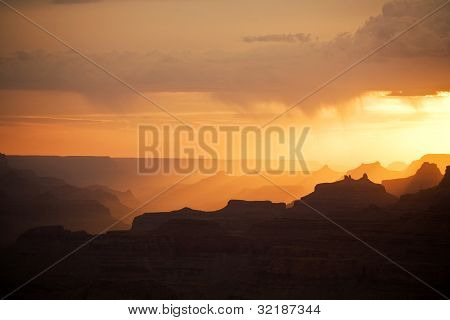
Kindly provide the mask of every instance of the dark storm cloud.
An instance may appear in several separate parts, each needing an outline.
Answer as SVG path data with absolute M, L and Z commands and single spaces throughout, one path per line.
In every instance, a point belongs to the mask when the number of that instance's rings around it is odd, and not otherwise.
M 156 51 L 149 53 L 107 53 L 91 56 L 94 60 L 142 91 L 165 92 L 186 91 L 211 91 L 220 100 L 252 106 L 257 102 L 276 101 L 291 104 L 344 68 L 406 28 L 443 2 L 436 0 L 408 1 L 396 1 L 386 4 L 380 14 L 367 20 L 354 34 L 340 34 L 330 41 L 309 40 L 298 46 L 296 41 L 279 44 L 294 36 L 260 36 L 249 41 L 274 42 L 267 46 L 256 46 L 240 53 L 168 54 Z M 302 107 L 307 111 L 323 104 L 334 104 L 359 95 L 366 91 L 378 90 L 400 92 L 405 95 L 419 95 L 449 90 L 450 58 L 450 6 L 448 6 L 400 38 L 305 103 Z M 100 99 L 113 99 L 119 93 L 128 91 L 100 70 L 88 63 L 76 54 L 68 52 L 19 52 L 0 58 L 0 89 L 13 89 L 59 90 L 77 92 Z

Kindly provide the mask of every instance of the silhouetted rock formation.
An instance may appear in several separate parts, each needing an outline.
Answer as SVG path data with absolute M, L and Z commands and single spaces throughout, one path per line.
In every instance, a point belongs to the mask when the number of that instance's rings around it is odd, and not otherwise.
M 436 186 L 441 180 L 443 176 L 438 168 L 436 164 L 431 164 L 427 162 L 424 162 L 414 175 L 406 178 L 395 179 L 391 180 L 383 180 L 382 183 L 386 190 L 388 192 L 394 195 L 399 196 L 409 193 L 414 193 L 421 190 L 430 188 Z
M 382 185 L 371 182 L 365 173 L 361 178 L 357 180 L 352 179 L 351 176 L 345 176 L 344 179 L 333 183 L 323 183 L 316 186 L 314 192 L 302 198 L 302 200 L 294 202 L 294 207 L 303 207 L 303 201 L 316 208 L 327 210 L 358 210 L 373 206 L 384 207 L 394 203 L 397 198 L 387 193 Z
M 181 219 L 200 220 L 208 221 L 212 220 L 226 227 L 234 233 L 246 231 L 250 226 L 256 222 L 279 217 L 286 212 L 286 203 L 273 203 L 269 201 L 256 201 L 230 200 L 225 207 L 217 211 L 209 212 L 194 210 L 186 208 L 168 213 L 149 213 L 136 217 L 133 222 L 132 229 L 133 232 L 146 232 L 155 230 L 168 221 L 172 221 Z
M 388 170 L 381 165 L 380 162 L 373 162 L 375 163 L 362 164 L 358 167 L 354 169 L 347 172 L 347 175 L 351 176 L 356 179 L 360 179 L 365 173 L 370 177 L 373 182 L 379 183 L 383 180 L 403 177 L 403 173 L 401 172 Z
M 450 165 L 446 167 L 445 174 L 443 178 L 439 184 L 439 188 L 442 190 L 445 190 L 450 191 Z
M 87 186 L 98 185 L 105 186 L 117 190 L 127 190 L 132 189 L 137 198 L 148 198 L 164 189 L 169 185 L 180 179 L 180 175 L 172 174 L 139 175 L 138 164 L 137 159 L 131 158 L 122 158 L 79 156 L 7 156 L 10 167 L 19 170 L 30 170 L 34 172 L 39 176 L 49 176 L 58 178 L 73 186 L 84 188 Z M 160 164 L 166 164 L 172 160 L 169 159 L 156 159 Z
M 113 231 L 102 235 L 72 256 L 13 295 L 13 299 L 261 299 L 439 299 L 439 295 L 311 210 L 307 212 L 305 208 L 285 208 L 283 203 L 233 201 L 223 209 L 213 212 L 203 212 L 186 208 L 170 213 L 149 213 L 135 218 L 132 231 Z M 450 249 L 449 212 L 434 214 L 432 219 L 423 219 L 430 211 L 419 211 L 409 214 L 396 214 L 394 205 L 388 209 L 368 208 L 361 211 L 348 211 L 348 216 L 334 215 L 333 219 L 444 294 L 449 295 L 450 281 L 448 274 L 450 260 L 447 253 Z M 83 232 L 72 233 L 60 227 L 45 227 L 28 231 L 17 240 L 14 246 L 1 252 L 5 262 L 0 265 L 0 293 L 5 295 L 24 281 L 88 240 L 91 236 Z M 370 182 L 367 177 L 356 181 L 348 177 L 344 180 L 318 189 L 327 189 L 324 195 L 338 186 L 353 195 L 358 187 L 369 193 L 380 193 L 383 187 Z M 450 168 L 446 177 L 437 188 L 430 191 L 448 203 Z M 367 214 L 372 215 L 372 220 L 360 219 Z M 339 210 L 335 208 L 324 213 L 330 215 Z M 317 219 L 308 219 L 307 214 L 315 215 Z
M 87 188 L 90 190 L 97 191 L 112 195 L 113 195 L 124 205 L 129 208 L 135 208 L 139 206 L 139 205 L 143 202 L 138 199 L 134 195 L 131 190 L 123 191 L 119 191 L 106 186 L 98 185 L 94 185 Z
M 130 209 L 121 204 L 115 196 L 104 191 L 93 191 L 72 186 L 59 179 L 46 177 L 38 177 L 32 171 L 18 170 L 9 168 L 4 157 L 0 161 L 0 197 L 2 201 L 0 219 L 0 244 L 4 244 L 12 241 L 21 233 L 29 228 L 47 225 L 60 224 L 72 230 L 84 230 L 95 233 L 100 231 L 116 221 L 110 214 L 110 210 L 116 214 L 126 214 Z M 125 224 L 118 224 L 117 228 L 126 228 Z
M 44 244 L 48 247 L 49 243 L 57 246 L 65 242 L 73 242 L 81 244 L 85 241 L 89 240 L 89 238 L 93 236 L 83 231 L 79 231 L 73 232 L 68 230 L 61 226 L 55 225 L 51 226 L 46 226 L 34 228 L 31 229 L 19 236 L 16 242 L 19 245 L 23 244 L 29 248 L 31 244 L 37 248 Z
M 254 201 L 234 200 L 230 200 L 227 206 L 223 210 L 226 212 L 238 212 L 243 214 L 247 213 L 262 212 L 266 210 L 273 210 L 277 211 L 280 210 L 285 209 L 286 205 L 283 203 L 273 203 L 269 201 Z
M 340 181 L 318 185 L 313 193 L 302 199 L 318 208 L 335 223 L 300 203 L 289 209 L 284 204 L 261 201 L 230 200 L 224 208 L 211 213 L 187 208 L 171 212 L 149 213 L 135 217 L 131 231 L 112 231 L 101 235 L 63 262 L 12 295 L 11 299 L 438 299 L 443 297 L 333 224 L 338 224 L 444 294 L 449 296 L 450 242 L 450 166 L 438 186 L 403 196 L 395 204 L 396 198 L 386 192 L 383 186 L 370 181 L 366 174 L 356 181 L 349 176 Z M 45 268 L 90 239 L 91 235 L 84 232 L 71 232 L 61 227 L 39 227 L 26 232 L 11 246 L 1 252 L 3 261 L 0 265 L 0 294 L 5 295 Z
M 402 196 L 399 201 L 395 206 L 404 210 L 414 211 L 418 211 L 428 209 L 434 211 L 438 211 L 449 215 L 450 207 L 450 166 L 447 166 L 446 169 L 445 174 L 438 185 L 432 188 L 423 190 L 413 194 L 407 194 Z
M 166 212 L 156 213 L 146 213 L 142 215 L 135 217 L 132 226 L 132 232 L 145 232 L 152 231 L 156 229 L 168 221 L 172 219 L 183 218 L 193 218 L 205 212 L 189 209 L 191 208 L 183 208 L 183 209 L 171 212 L 170 214 Z
M 7 163 L 7 159 L 5 155 L 0 153 L 0 174 L 4 174 L 5 172 L 9 170 Z
M 139 199 L 147 199 L 167 188 L 182 177 L 172 172 L 148 175 L 138 175 L 137 159 L 130 159 L 103 157 L 67 157 L 45 156 L 8 156 L 11 167 L 22 170 L 31 170 L 40 176 L 52 176 L 63 180 L 71 185 L 83 188 L 94 185 L 99 185 L 115 190 L 130 190 Z M 262 200 L 269 200 L 275 202 L 292 202 L 291 196 L 257 175 L 229 175 L 219 171 L 216 175 L 209 176 L 200 174 L 194 174 L 187 180 L 166 192 L 155 201 L 148 204 L 142 211 L 136 212 L 133 217 L 149 211 L 170 211 L 186 206 L 201 210 L 217 210 L 225 206 L 229 199 Z M 271 180 L 288 190 L 299 198 L 313 191 L 314 186 L 320 182 L 333 182 L 344 175 L 325 166 L 316 171 L 311 164 L 311 175 L 298 172 L 269 175 Z M 125 195 L 105 190 L 116 195 L 123 204 L 132 208 L 137 206 L 133 205 L 134 201 Z M 155 159 L 155 161 L 167 167 L 173 167 L 176 159 Z M 230 162 L 219 160 L 218 164 L 219 170 L 223 170 L 224 164 Z
M 414 174 L 421 167 L 423 163 L 427 162 L 436 164 L 440 171 L 444 174 L 446 167 L 450 165 L 450 154 L 428 154 L 423 156 L 419 159 L 412 162 L 405 171 L 406 175 L 406 176 L 410 176 Z

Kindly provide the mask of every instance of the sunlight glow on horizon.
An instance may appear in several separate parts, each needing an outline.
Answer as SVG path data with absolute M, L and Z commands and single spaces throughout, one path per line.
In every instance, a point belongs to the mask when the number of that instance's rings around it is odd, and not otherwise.
M 395 161 L 408 162 L 428 153 L 449 153 L 450 96 L 449 92 L 441 92 L 432 96 L 413 97 L 391 96 L 384 92 L 370 92 L 348 103 L 343 107 L 354 111 L 342 114 L 337 107 L 322 108 L 315 116 L 306 116 L 295 110 L 280 121 L 273 124 L 283 127 L 290 125 L 311 126 L 311 133 L 305 144 L 304 155 L 307 160 L 347 167 L 364 162 L 380 161 L 386 164 Z M 31 116 L 14 119 L 14 116 L 2 117 L 1 135 L 11 139 L 2 139 L 0 149 L 4 154 L 52 155 L 97 155 L 119 157 L 136 157 L 136 126 L 140 123 L 151 123 L 152 119 L 158 122 L 157 117 L 131 114 L 127 115 L 116 114 L 78 115 L 75 119 L 68 116 Z M 238 113 L 224 112 L 216 117 L 215 113 L 207 113 L 199 110 L 189 115 L 189 119 L 194 119 L 197 126 L 206 120 L 209 125 L 220 119 L 219 123 L 235 123 Z M 246 114 L 244 123 L 252 123 L 252 114 Z

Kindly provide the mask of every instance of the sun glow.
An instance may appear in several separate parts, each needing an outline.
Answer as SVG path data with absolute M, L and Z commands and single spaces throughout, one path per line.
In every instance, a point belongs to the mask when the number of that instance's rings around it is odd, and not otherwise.
M 348 102 L 344 105 L 322 108 L 314 115 L 303 114 L 300 109 L 293 110 L 285 116 L 271 124 L 285 129 L 291 126 L 312 128 L 304 146 L 305 160 L 347 167 L 363 162 L 380 161 L 387 163 L 398 160 L 409 161 L 427 153 L 450 153 L 450 93 L 446 91 L 426 96 L 394 96 L 388 92 L 369 92 L 361 97 Z M 139 124 L 146 123 L 164 122 L 162 117 L 150 112 L 144 112 L 124 114 L 91 114 L 87 113 L 83 115 L 77 115 L 77 121 L 73 121 L 73 117 L 68 115 L 53 116 L 49 120 L 48 115 L 32 117 L 25 117 L 12 114 L 1 118 L 0 134 L 4 137 L 15 137 L 10 139 L 2 139 L 0 147 L 3 152 L 11 154 L 98 155 L 107 155 L 119 157 L 135 157 L 137 148 L 136 129 Z M 195 104 L 199 104 L 198 109 L 191 112 L 176 112 L 180 117 L 197 126 L 226 124 L 245 125 L 257 125 L 268 120 L 268 114 L 247 113 L 243 116 L 234 109 L 221 112 L 206 112 L 209 106 L 216 102 L 205 95 L 196 94 Z M 163 93 L 162 97 L 165 105 L 176 105 L 182 100 L 187 101 L 192 95 Z M 76 101 L 77 106 L 89 111 L 88 101 Z M 283 154 L 284 149 L 274 144 L 274 150 L 279 154 Z M 226 157 L 219 153 L 219 158 Z M 285 149 L 286 156 L 290 153 Z M 224 145 L 218 149 L 225 149 Z M 286 109 L 280 106 L 280 110 Z

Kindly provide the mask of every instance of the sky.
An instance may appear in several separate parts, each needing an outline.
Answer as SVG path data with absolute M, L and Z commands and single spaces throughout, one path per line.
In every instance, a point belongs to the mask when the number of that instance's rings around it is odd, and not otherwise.
M 262 125 L 287 109 L 323 83 L 442 4 L 446 0 L 409 0 L 403 1 L 359 0 L 338 1 L 252 0 L 231 1 L 221 0 L 105 0 L 101 1 L 75 0 L 5 0 L 9 5 L 106 69 L 182 120 L 194 126 L 225 124 Z M 428 153 L 450 153 L 450 102 L 449 89 L 450 59 L 450 4 L 272 123 L 273 127 L 311 127 L 311 133 L 306 141 L 304 153 L 306 159 L 337 165 L 351 165 L 379 160 L 386 164 L 395 160 L 410 161 Z M 81 57 L 4 5 L 0 5 L 0 152 L 8 154 L 83 155 L 107 155 L 119 157 L 135 157 L 137 148 L 137 125 L 142 124 L 174 124 L 174 119 Z

